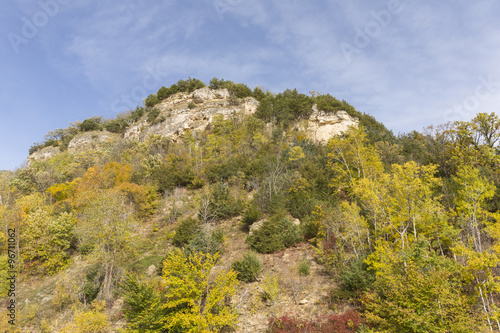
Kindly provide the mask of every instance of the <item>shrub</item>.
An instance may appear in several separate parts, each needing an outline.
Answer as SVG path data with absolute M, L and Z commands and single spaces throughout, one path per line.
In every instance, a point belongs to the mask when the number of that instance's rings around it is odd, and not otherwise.
M 169 190 L 172 190 L 176 187 L 187 187 L 191 189 L 201 188 L 204 184 L 203 180 L 200 180 L 195 174 L 191 166 L 187 165 L 187 161 L 177 158 L 171 163 L 167 163 L 154 167 L 151 173 L 151 183 L 157 187 L 158 191 L 164 193 Z
M 232 270 L 236 271 L 238 280 L 246 282 L 252 282 L 256 281 L 259 274 L 262 268 L 262 264 L 257 255 L 257 254 L 251 252 L 246 254 L 245 254 L 243 258 L 232 263 Z
M 96 333 L 102 333 L 109 332 L 108 318 L 104 311 L 105 310 L 105 306 L 104 302 L 99 302 L 94 304 L 91 310 L 86 312 L 76 312 L 73 323 L 64 329 L 63 333 L 69 332 L 76 333 L 87 333 L 91 332 Z
M 81 123 L 80 128 L 81 132 L 93 131 L 102 130 L 103 128 L 100 117 L 94 117 L 86 119 Z
M 243 202 L 240 200 L 236 200 L 230 196 L 228 185 L 219 183 L 212 188 L 210 195 L 210 199 L 208 208 L 210 212 L 210 215 L 214 216 L 218 219 L 222 219 L 234 216 L 239 214 L 243 207 Z
M 363 257 L 355 260 L 350 263 L 340 274 L 341 289 L 349 292 L 355 294 L 360 294 L 365 291 L 366 291 L 371 287 L 375 280 L 374 272 L 368 270 L 368 266 L 365 262 Z
M 264 301 L 270 301 L 273 303 L 277 298 L 280 290 L 277 276 L 271 275 L 267 273 L 264 278 L 263 284 L 262 289 L 263 287 L 262 297 Z
M 310 198 L 309 189 L 306 187 L 301 187 L 296 185 L 298 184 L 293 184 L 290 188 L 288 192 L 287 205 L 288 211 L 296 218 L 302 219 L 311 214 L 314 209 L 315 205 L 314 199 Z M 309 186 L 306 180 L 302 177 L 299 179 Z
M 242 221 L 242 222 L 246 228 L 249 228 L 252 224 L 260 219 L 261 215 L 262 215 L 260 211 L 255 205 L 251 204 L 246 210 L 243 216 Z
M 131 114 L 130 119 L 134 121 L 135 122 L 141 118 L 144 114 L 145 113 L 145 109 L 142 107 L 137 106 L 136 109 L 137 110 L 132 111 Z
M 252 96 L 255 98 L 260 101 L 264 98 L 265 98 L 266 94 L 260 87 L 255 87 Z
M 156 94 L 150 94 L 145 100 L 145 106 L 148 107 L 153 107 L 160 102 Z
M 260 253 L 272 253 L 281 250 L 301 241 L 300 231 L 298 226 L 294 224 L 291 220 L 281 215 L 275 215 L 264 222 L 262 226 L 246 239 L 248 244 L 255 250 Z
M 188 218 L 182 221 L 181 221 L 179 225 L 176 230 L 175 234 L 173 237 L 172 242 L 174 246 L 181 247 L 188 244 L 192 240 L 194 239 L 196 235 L 200 230 L 201 222 L 192 218 Z
M 122 119 L 117 119 L 119 118 L 108 121 L 104 126 L 104 128 L 108 131 L 114 133 L 121 133 L 125 130 L 127 126 L 126 122 Z
M 312 332 L 323 333 L 329 333 L 333 332 L 338 333 L 352 333 L 357 332 L 364 327 L 365 321 L 357 311 L 350 310 L 340 315 L 331 315 L 327 317 L 317 317 L 313 320 L 304 320 L 294 316 L 287 315 L 277 318 L 271 318 L 269 322 L 268 332 L 273 333 L 307 333 Z
M 195 103 L 192 101 L 191 100 L 188 104 L 188 108 L 191 109 L 197 108 L 196 107 L 196 103 Z
M 301 262 L 298 267 L 298 271 L 300 275 L 306 276 L 310 275 L 310 267 L 308 262 L 306 261 L 308 260 L 305 260 Z
M 300 93 L 295 89 L 293 90 L 287 89 L 282 93 L 275 95 L 277 96 L 270 95 L 263 98 L 255 114 L 255 116 L 268 122 L 275 121 L 279 124 L 282 124 L 286 127 L 291 120 L 309 117 L 312 112 L 312 107 L 313 103 L 312 98 Z
M 252 90 L 244 84 L 240 83 L 237 84 L 231 81 L 227 81 L 223 79 L 218 79 L 214 77 L 210 82 L 209 87 L 211 89 L 222 89 L 226 88 L 229 92 L 232 97 L 238 98 L 242 98 L 252 96 L 253 94 Z
M 178 90 L 184 92 L 192 92 L 195 90 L 205 87 L 205 85 L 201 80 L 193 78 L 188 78 L 188 80 L 179 80 L 177 83 Z
M 159 89 L 157 93 L 157 97 L 160 101 L 165 99 L 179 92 L 179 89 L 177 85 L 175 84 L 166 89 L 164 86 Z
M 159 291 L 161 289 L 151 281 L 141 281 L 137 276 L 129 274 L 121 285 L 123 291 L 125 306 L 123 311 L 126 319 L 128 328 L 134 330 L 142 330 L 161 331 L 163 323 L 158 323 L 157 319 L 163 317 L 169 313 L 161 308 L 162 302 L 162 296 Z
M 147 118 L 149 123 L 153 124 L 153 125 L 158 123 L 164 120 L 165 118 L 162 117 L 158 118 L 161 112 L 158 108 L 153 108 L 153 109 L 149 111 Z
M 100 270 L 99 263 L 90 267 L 86 274 L 86 279 L 85 283 L 83 287 L 83 295 L 82 303 L 89 303 L 93 301 L 97 296 L 101 288 L 101 286 L 104 280 L 104 276 Z
M 313 218 L 309 217 L 307 217 L 302 221 L 301 225 L 302 235 L 306 241 L 307 240 L 313 239 L 318 236 L 319 228 L 319 224 L 315 222 Z
M 195 254 L 209 254 L 213 256 L 217 253 L 221 253 L 223 249 L 224 237 L 222 230 L 218 229 L 209 234 L 203 231 L 196 234 L 192 239 L 186 246 L 185 251 L 186 256 L 191 256 Z

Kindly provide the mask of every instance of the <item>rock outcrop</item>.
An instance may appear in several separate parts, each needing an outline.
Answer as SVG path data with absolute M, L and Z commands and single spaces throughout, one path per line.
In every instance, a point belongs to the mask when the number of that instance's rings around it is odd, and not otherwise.
M 119 138 L 119 135 L 105 131 L 91 131 L 78 134 L 71 140 L 68 146 L 68 151 L 78 151 L 88 149 L 94 149 L 102 146 L 108 143 L 113 142 Z
M 301 122 L 295 126 L 297 129 L 305 131 L 308 138 L 314 141 L 325 145 L 331 137 L 339 135 L 348 130 L 350 126 L 359 127 L 359 119 L 351 116 L 345 111 L 338 111 L 335 113 L 327 113 L 327 112 L 318 110 L 316 104 L 313 107 L 313 112 L 308 120 Z
M 234 104 L 229 98 L 229 93 L 227 89 L 211 90 L 205 87 L 197 90 L 190 94 L 177 94 L 168 98 L 156 106 L 161 112 L 159 117 L 164 117 L 165 121 L 152 125 L 145 119 L 134 124 L 128 128 L 124 135 L 125 139 L 129 139 L 142 141 L 150 135 L 158 135 L 171 138 L 175 143 L 186 131 L 201 132 L 212 123 L 214 116 L 218 114 L 224 117 L 226 117 L 234 113 L 246 115 L 254 113 L 258 106 L 258 101 L 250 96 L 241 103 Z M 189 103 L 193 102 L 195 106 Z
M 196 132 L 202 132 L 213 122 L 214 116 L 219 115 L 226 117 L 233 115 L 247 115 L 254 114 L 257 110 L 259 103 L 255 98 L 249 97 L 242 100 L 231 98 L 227 89 L 211 90 L 207 86 L 190 93 L 179 93 L 171 96 L 154 107 L 160 110 L 159 121 L 152 124 L 144 117 L 128 127 L 124 134 L 124 139 L 131 140 L 143 141 L 149 136 L 156 135 L 168 137 L 175 142 L 187 131 Z M 296 130 L 303 131 L 307 137 L 315 142 L 325 144 L 333 136 L 343 133 L 351 126 L 358 126 L 359 120 L 343 111 L 339 111 L 335 113 L 329 113 L 319 110 L 314 104 L 312 114 L 309 119 L 299 121 L 295 126 Z M 94 131 L 77 134 L 70 142 L 67 150 L 71 152 L 102 147 L 118 139 L 119 135 L 105 131 Z M 58 147 L 47 147 L 29 156 L 28 163 L 42 159 L 50 158 L 60 152 Z
M 51 158 L 60 153 L 60 148 L 58 147 L 49 146 L 42 149 L 28 156 L 28 165 L 30 165 L 34 162 L 40 160 Z

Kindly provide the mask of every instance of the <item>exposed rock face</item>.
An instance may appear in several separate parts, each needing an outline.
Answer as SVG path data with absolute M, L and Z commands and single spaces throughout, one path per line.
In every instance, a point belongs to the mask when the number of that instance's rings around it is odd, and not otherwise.
M 60 153 L 60 151 L 59 147 L 48 146 L 28 156 L 28 165 L 30 165 L 34 162 L 38 160 L 42 160 L 44 159 L 51 158 Z
M 227 117 L 233 114 L 244 115 L 254 114 L 258 108 L 259 102 L 252 96 L 236 102 L 231 99 L 227 89 L 211 90 L 207 86 L 190 93 L 179 93 L 169 97 L 156 106 L 161 112 L 159 118 L 164 117 L 165 121 L 153 125 L 148 122 L 146 117 L 130 126 L 123 135 L 125 139 L 144 141 L 149 135 L 158 135 L 168 137 L 175 142 L 187 131 L 200 132 L 212 123 L 215 115 L 220 115 Z M 328 113 L 318 110 L 314 104 L 312 114 L 309 119 L 300 121 L 294 129 L 304 131 L 307 137 L 316 142 L 324 144 L 333 136 L 343 133 L 351 126 L 357 127 L 359 122 L 357 118 L 352 117 L 344 111 L 339 111 L 335 113 Z M 68 149 L 71 152 L 87 149 L 99 148 L 107 143 L 117 140 L 119 135 L 104 131 L 93 131 L 79 134 L 73 138 L 69 144 Z M 42 159 L 50 158 L 59 153 L 59 147 L 47 147 L 29 156 L 28 163 Z
M 199 104 L 214 99 L 225 99 L 229 98 L 229 93 L 227 89 L 212 90 L 207 87 L 205 87 L 200 89 L 196 90 L 192 93 L 192 99 L 194 103 Z
M 300 129 L 306 131 L 308 138 L 318 143 L 326 144 L 331 137 L 339 135 L 345 132 L 350 126 L 358 127 L 359 123 L 358 119 L 349 115 L 346 111 L 339 111 L 335 113 L 327 113 L 324 111 L 318 111 L 318 110 L 315 104 L 313 107 L 313 113 L 307 121 L 296 126 Z
M 104 144 L 112 142 L 118 139 L 119 135 L 105 131 L 92 131 L 81 133 L 75 136 L 70 142 L 68 146 L 68 151 L 76 151 L 100 147 Z
M 170 97 L 156 106 L 161 112 L 160 117 L 165 117 L 166 121 L 152 126 L 145 119 L 129 127 L 123 136 L 127 139 L 130 139 L 142 141 L 147 137 L 151 135 L 159 135 L 168 137 L 175 141 L 187 131 L 199 132 L 204 130 L 213 121 L 213 117 L 218 114 L 226 117 L 234 113 L 241 114 L 253 114 L 256 110 L 258 105 L 258 101 L 250 97 L 245 99 L 243 103 L 239 105 L 232 105 L 228 99 L 229 95 L 227 89 L 211 90 L 205 87 L 197 90 L 190 94 L 179 94 Z M 198 105 L 194 108 L 190 109 L 188 106 L 191 101 Z
M 205 87 L 188 94 L 177 94 L 168 98 L 155 107 L 161 109 L 161 114 L 166 120 L 161 123 L 151 126 L 145 119 L 130 126 L 123 136 L 127 139 L 143 141 L 150 135 L 158 135 L 171 138 L 175 143 L 186 131 L 201 132 L 213 121 L 213 117 L 217 114 L 226 117 L 234 113 L 246 115 L 254 114 L 258 107 L 259 103 L 256 99 L 251 97 L 245 98 L 241 104 L 237 105 L 230 104 L 228 89 L 212 90 Z M 350 116 L 344 111 L 339 111 L 335 113 L 320 112 L 314 104 L 311 117 L 297 124 L 296 128 L 305 132 L 309 139 L 324 144 L 333 136 L 343 133 L 351 126 L 358 126 L 358 119 Z M 190 102 L 194 102 L 197 106 L 191 110 L 188 106 Z

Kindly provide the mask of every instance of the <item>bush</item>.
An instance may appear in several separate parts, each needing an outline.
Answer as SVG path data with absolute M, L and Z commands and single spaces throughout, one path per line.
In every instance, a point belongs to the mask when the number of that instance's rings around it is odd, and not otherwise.
M 374 272 L 368 270 L 368 266 L 365 262 L 363 257 L 351 262 L 348 267 L 340 273 L 341 289 L 348 292 L 356 294 L 360 294 L 365 291 L 366 291 L 371 287 L 375 280 Z
M 306 276 L 310 275 L 310 267 L 308 262 L 306 261 L 308 260 L 305 260 L 301 262 L 298 267 L 298 271 L 300 275 Z
M 300 93 L 295 89 L 293 90 L 287 89 L 282 93 L 275 95 L 277 96 L 269 95 L 263 98 L 255 114 L 256 117 L 262 119 L 267 122 L 275 121 L 280 124 L 287 126 L 289 122 L 295 119 L 307 118 L 311 115 L 313 102 L 312 98 Z
M 262 215 L 260 211 L 255 205 L 251 204 L 246 210 L 243 216 L 242 221 L 242 222 L 246 228 L 249 228 L 252 224 L 260 219 L 261 215 Z
M 142 281 L 135 275 L 128 275 L 122 284 L 125 306 L 123 311 L 128 324 L 128 328 L 140 331 L 141 330 L 161 331 L 163 323 L 158 323 L 157 319 L 163 317 L 169 313 L 161 307 L 162 294 L 158 291 L 161 290 L 154 282 Z
M 85 312 L 78 312 L 75 314 L 73 323 L 64 329 L 63 333 L 69 332 L 76 333 L 102 333 L 109 332 L 108 318 L 104 311 L 105 310 L 105 306 L 104 302 L 98 302 L 93 305 L 92 310 Z
M 192 218 L 188 218 L 182 221 L 181 221 L 179 225 L 176 230 L 175 234 L 172 239 L 172 243 L 174 246 L 181 247 L 188 244 L 192 240 L 194 239 L 196 235 L 200 230 L 201 222 Z
M 100 266 L 101 265 L 97 264 L 90 267 L 86 274 L 86 279 L 85 283 L 83 287 L 83 296 L 82 303 L 90 303 L 95 300 L 101 288 L 101 286 L 104 280 L 104 276 L 100 270 Z
M 127 124 L 126 123 L 123 119 L 117 119 L 119 118 L 108 121 L 104 126 L 104 128 L 108 131 L 114 133 L 121 133 L 127 128 Z
M 224 237 L 222 230 L 218 229 L 209 234 L 203 231 L 196 234 L 185 248 L 185 253 L 187 257 L 191 256 L 195 254 L 209 254 L 213 256 L 217 253 L 221 253 L 223 249 Z
M 291 220 L 281 215 L 275 215 L 264 222 L 262 226 L 247 238 L 247 243 L 255 250 L 260 253 L 272 253 L 286 248 L 301 241 L 300 231 L 298 226 L 294 224 Z
M 210 82 L 209 87 L 211 89 L 222 89 L 226 88 L 232 97 L 239 98 L 243 98 L 248 97 L 253 95 L 252 91 L 249 87 L 244 84 L 240 83 L 237 84 L 231 81 L 227 81 L 223 79 L 218 79 L 214 77 Z
M 103 128 L 100 117 L 93 117 L 87 119 L 82 122 L 80 126 L 80 130 L 83 132 L 92 131 L 102 130 Z
M 287 315 L 277 318 L 271 318 L 269 322 L 268 332 L 273 333 L 307 333 L 312 332 L 323 333 L 329 333 L 333 332 L 338 333 L 354 333 L 365 327 L 365 321 L 357 311 L 350 310 L 340 315 L 333 315 L 326 317 L 318 317 L 314 320 L 304 320 L 294 316 Z
M 156 94 L 150 94 L 145 100 L 145 106 L 148 107 L 153 107 L 160 102 Z
M 145 109 L 142 107 L 137 106 L 136 109 L 137 110 L 132 111 L 130 116 L 129 119 L 130 119 L 134 122 L 138 121 L 144 114 L 145 113 Z
M 149 111 L 147 118 L 149 123 L 153 125 L 161 122 L 165 120 L 165 118 L 163 117 L 157 117 L 160 115 L 161 111 L 157 108 L 153 108 L 153 109 Z
M 195 90 L 205 87 L 205 85 L 201 80 L 193 78 L 188 78 L 188 80 L 179 80 L 177 83 L 178 90 L 182 92 L 192 92 Z
M 220 183 L 214 186 L 210 194 L 210 199 L 208 207 L 210 217 L 211 215 L 218 219 L 223 219 L 238 215 L 242 210 L 243 206 L 243 202 L 240 200 L 236 200 L 230 196 L 228 185 Z
M 151 183 L 157 187 L 158 191 L 164 193 L 167 191 L 172 190 L 176 187 L 187 187 L 191 189 L 201 188 L 204 184 L 203 180 L 197 178 L 191 166 L 187 165 L 187 162 L 177 157 L 172 163 L 168 163 L 162 164 L 154 168 L 151 172 Z
M 238 280 L 246 282 L 252 282 L 256 281 L 259 274 L 262 268 L 262 264 L 258 257 L 256 253 L 246 253 L 243 258 L 232 263 L 232 270 L 236 271 Z
M 302 235 L 304 238 L 304 240 L 308 240 L 313 239 L 318 236 L 319 228 L 319 224 L 314 221 L 312 217 L 306 217 L 305 219 L 301 221 L 301 230 Z
M 157 93 L 157 98 L 161 101 L 179 92 L 179 89 L 177 85 L 175 84 L 166 89 L 164 86 L 159 89 Z

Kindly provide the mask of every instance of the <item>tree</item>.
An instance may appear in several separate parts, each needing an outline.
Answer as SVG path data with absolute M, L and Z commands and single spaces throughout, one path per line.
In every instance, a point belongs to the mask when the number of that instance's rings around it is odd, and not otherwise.
M 434 176 L 436 169 L 436 165 L 420 166 L 413 162 L 408 162 L 403 165 L 393 164 L 390 174 L 383 174 L 378 181 L 365 178 L 358 181 L 354 188 L 355 195 L 360 199 L 362 206 L 367 212 L 368 219 L 374 229 L 375 237 L 382 236 L 386 239 L 399 240 L 398 244 L 403 250 L 409 242 L 416 241 L 420 234 L 434 241 L 433 245 L 442 249 L 443 242 L 449 242 L 453 232 L 445 220 L 446 216 L 442 206 L 434 192 L 441 184 L 440 180 Z
M 477 144 L 485 144 L 492 149 L 500 139 L 500 120 L 495 113 L 486 114 L 488 113 L 478 113 L 471 121 L 474 127 L 476 133 L 477 141 L 476 139 Z
M 461 265 L 452 260 L 428 250 L 428 244 L 421 242 L 412 246 L 405 251 L 399 254 L 386 245 L 379 245 L 374 253 L 369 257 L 368 261 L 376 271 L 376 280 L 374 286 L 374 290 L 366 293 L 363 302 L 366 308 L 368 321 L 376 325 L 385 332 L 392 332 L 396 333 L 405 332 L 423 333 L 432 332 L 459 332 L 466 333 L 480 332 L 483 327 L 480 323 L 480 317 L 474 310 L 475 296 L 464 292 L 465 287 L 462 283 Z
M 92 131 L 102 130 L 103 129 L 101 117 L 93 117 L 87 119 L 82 122 L 80 126 L 80 130 L 83 132 Z
M 130 243 L 130 233 L 133 222 L 132 210 L 122 193 L 112 190 L 99 190 L 87 200 L 81 210 L 81 222 L 77 226 L 77 233 L 82 241 L 89 243 L 94 245 L 93 250 L 94 259 L 102 263 L 104 270 L 104 280 L 98 298 L 108 300 L 112 298 L 111 290 L 116 266 L 119 259 L 125 255 L 124 249 Z
M 194 332 L 218 332 L 225 327 L 234 327 L 238 316 L 226 302 L 235 294 L 237 282 L 236 274 L 233 270 L 225 271 L 217 271 L 214 267 L 218 259 L 218 254 L 212 255 L 205 253 L 194 253 L 188 257 L 179 250 L 172 250 L 164 261 L 163 270 L 163 286 L 168 291 L 165 302 L 161 307 L 168 313 L 165 318 L 163 329 L 171 331 Z
M 482 235 L 482 230 L 485 225 L 484 223 L 491 214 L 483 208 L 486 200 L 492 198 L 495 193 L 495 186 L 487 181 L 484 177 L 481 177 L 478 169 L 468 165 L 461 165 L 457 173 L 453 178 L 458 187 L 457 194 L 455 201 L 456 207 L 456 214 L 459 219 L 465 223 L 465 228 L 462 230 L 472 237 L 475 251 L 479 252 L 483 252 Z
M 334 178 L 331 185 L 340 190 L 345 189 L 350 190 L 356 180 L 364 178 L 374 179 L 383 172 L 383 167 L 374 147 L 369 144 L 364 130 L 361 126 L 360 128 L 351 127 L 341 136 L 332 137 L 328 144 L 329 151 L 328 155 L 329 161 L 329 166 L 335 174 Z

